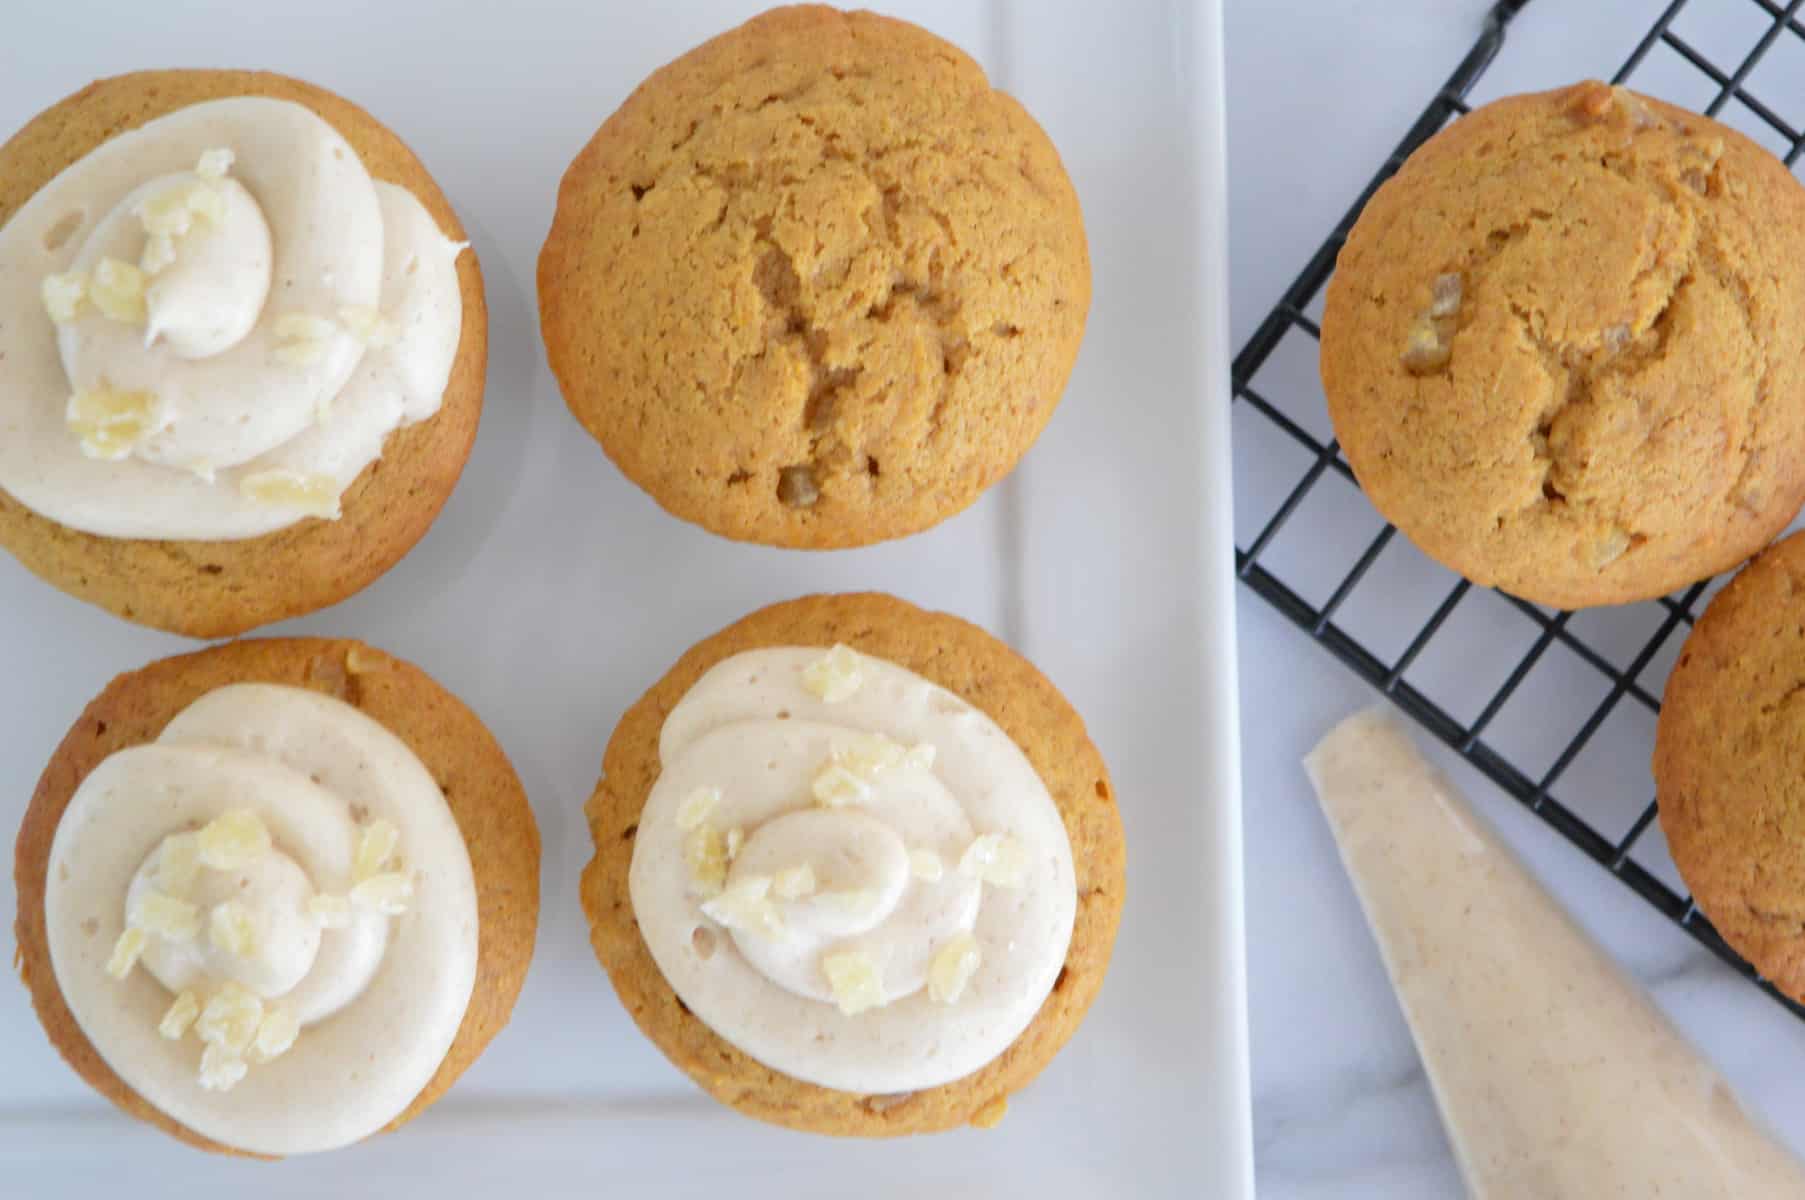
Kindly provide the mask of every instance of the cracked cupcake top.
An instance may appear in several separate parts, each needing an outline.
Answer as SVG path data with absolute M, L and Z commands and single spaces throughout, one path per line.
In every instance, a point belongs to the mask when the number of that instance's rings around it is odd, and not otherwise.
M 694 50 L 650 77 L 600 129 L 567 172 L 538 272 L 546 343 L 568 405 L 624 471 L 673 513 L 731 537 L 792 546 L 854 546 L 919 531 L 963 508 L 1012 467 L 1052 414 L 1078 349 L 1090 297 L 1089 265 L 1077 198 L 1053 147 L 1033 119 L 959 50 L 912 25 L 869 14 L 800 7 L 770 12 Z
M 1345 455 L 1374 505 L 1426 552 L 1474 581 L 1564 609 L 1659 596 L 1738 563 L 1787 525 L 1805 494 L 1805 188 L 1762 148 L 1713 120 L 1592 81 L 1566 89 L 1500 100 L 1457 122 L 1423 146 L 1368 204 L 1342 252 L 1327 296 L 1320 363 L 1331 416 Z

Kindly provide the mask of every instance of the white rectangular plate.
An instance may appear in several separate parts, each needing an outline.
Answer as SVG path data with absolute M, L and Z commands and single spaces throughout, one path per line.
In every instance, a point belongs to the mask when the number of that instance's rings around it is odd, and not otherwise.
M 259 11 L 212 0 L 91 10 L 35 4 L 12 14 L 0 87 L 0 127 L 9 130 L 93 78 L 148 66 L 260 66 L 299 76 L 351 97 L 400 134 L 429 166 L 470 229 L 488 284 L 491 360 L 484 425 L 464 479 L 426 540 L 387 577 L 340 607 L 265 632 L 355 635 L 422 665 L 481 713 L 513 757 L 535 805 L 546 848 L 538 955 L 511 1024 L 449 1095 L 400 1134 L 275 1169 L 198 1155 L 112 1112 L 50 1050 L 17 982 L 0 984 L 0 1193 L 37 1196 L 81 1187 L 201 1200 L 254 1187 L 323 1195 L 385 1183 L 463 1195 L 500 1187 L 658 1196 L 1250 1196 L 1227 428 L 1219 5 L 925 1 L 895 7 L 967 48 L 1045 124 L 1085 202 L 1096 288 L 1086 345 L 1060 412 L 1020 471 L 966 514 L 911 540 L 852 553 L 804 554 L 730 544 L 669 518 L 625 481 L 567 415 L 543 359 L 533 300 L 534 263 L 564 166 L 605 117 L 650 70 L 757 10 L 748 2 L 579 5 L 520 0 L 460 12 L 427 3 L 318 0 Z M 757 606 L 811 591 L 879 588 L 978 621 L 1035 659 L 1083 713 L 1114 771 L 1130 843 L 1129 900 L 1109 982 L 1082 1031 L 996 1130 L 886 1143 L 843 1142 L 774 1130 L 722 1110 L 683 1079 L 631 1025 L 590 952 L 575 883 L 590 850 L 580 811 L 616 718 L 691 643 Z M 82 706 L 112 675 L 192 644 L 131 627 L 58 594 L 0 560 L 1 826 L 14 828 L 45 759 Z

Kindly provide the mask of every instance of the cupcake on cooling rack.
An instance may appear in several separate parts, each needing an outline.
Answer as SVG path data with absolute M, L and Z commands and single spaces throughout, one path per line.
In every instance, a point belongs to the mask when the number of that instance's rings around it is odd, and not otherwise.
M 669 1059 L 723 1103 L 763 1120 L 820 1133 L 880 1136 L 992 1125 L 1073 1033 L 1103 981 L 1123 901 L 1125 847 L 1106 769 L 1075 711 L 1031 665 L 971 624 L 881 595 L 812 596 L 758 611 L 694 647 L 623 717 L 607 747 L 603 777 L 587 809 L 596 852 L 581 882 L 594 948 L 629 1013 Z
M 77 720 L 42 776 L 16 841 L 19 969 L 51 1043 L 89 1084 L 118 1107 L 201 1149 L 266 1157 L 324 1151 L 406 1124 L 445 1092 L 507 1021 L 532 954 L 537 915 L 539 844 L 532 813 L 506 757 L 476 716 L 416 668 L 357 643 L 306 639 L 240 642 L 157 662 L 113 681 Z
M 1322 320 L 1321 372 L 1335 433 L 1360 484 L 1379 511 L 1427 553 L 1476 582 L 1562 609 L 1659 597 L 1740 563 L 1786 527 L 1805 498 L 1805 189 L 1771 153 L 1715 120 L 1592 81 L 1565 89 L 1498 100 L 1453 123 L 1419 148 L 1366 206 L 1340 254 Z
M 1782 993 L 1805 1004 L 1805 787 L 1805 693 L 1800 686 L 1800 663 L 1805 660 L 1805 533 L 1795 533 L 1760 553 L 1715 597 L 1688 636 L 1664 690 L 1653 761 L 1660 822 L 1674 860 L 1695 902 L 1726 941 Z
M 457 480 L 476 433 L 486 360 L 486 316 L 479 273 L 455 214 L 424 168 L 397 137 L 352 103 L 300 81 L 252 71 L 151 71 L 98 81 L 47 110 L 0 147 L 0 516 L 0 544 L 52 585 L 137 622 L 196 636 L 223 636 L 339 601 L 383 574 L 424 534 Z
M 1013 468 L 1054 413 L 1079 349 L 1090 299 L 1090 268 L 1078 199 L 1053 145 L 1033 118 L 958 48 L 911 24 L 874 14 L 808 6 L 775 9 L 701 45 L 649 76 L 599 129 L 565 173 L 537 274 L 542 327 L 550 362 L 571 412 L 625 474 L 672 514 L 734 539 L 805 549 L 856 546 L 917 533 L 962 510 Z

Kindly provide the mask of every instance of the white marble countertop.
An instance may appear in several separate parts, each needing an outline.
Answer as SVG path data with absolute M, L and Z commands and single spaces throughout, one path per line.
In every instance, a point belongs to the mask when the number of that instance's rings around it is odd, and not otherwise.
M 1332 723 L 1378 695 L 1245 588 L 1238 597 L 1245 766 L 1246 865 L 1254 1122 L 1259 1195 L 1265 1200 L 1443 1197 L 1460 1195 L 1458 1178 L 1409 1034 L 1297 759 Z M 1239 347 L 1476 37 L 1489 0 L 1227 0 L 1233 343 Z M 1438 748 L 1433 753 L 1550 888 L 1726 1074 L 1748 1105 L 1805 1152 L 1805 1028 L 1486 780 Z M 1533 0 L 1513 25 L 1504 53 L 1476 92 L 1477 99 L 1611 73 L 1625 58 L 1668 0 L 1589 0 L 1585 6 Z M 1622 729 L 1607 724 L 1595 762 L 1568 775 L 1570 807 L 1607 825 L 1653 793 L 1645 764 L 1652 723 L 1626 713 Z M 1767 24 L 1754 0 L 1691 0 L 1675 28 L 1700 48 L 1734 64 Z M 1237 531 L 1243 542 L 1295 479 L 1237 442 Z M 1794 127 L 1805 124 L 1805 41 L 1795 38 L 1751 83 L 1769 105 L 1789 104 Z M 1497 682 L 1493 624 L 1483 624 L 1437 668 L 1455 694 L 1470 673 L 1469 698 L 1482 698 Z M 1701 104 L 1703 80 L 1664 49 L 1637 83 L 1683 103 Z M 1634 648 L 1643 616 L 1633 608 L 1588 618 L 1593 636 Z M 1670 872 L 1656 832 L 1643 845 L 1651 870 Z M 1501 740 L 1514 736 L 1507 711 L 1494 728 Z M 1506 619 L 1476 603 L 1488 623 Z M 1602 780 L 1625 781 L 1616 796 Z

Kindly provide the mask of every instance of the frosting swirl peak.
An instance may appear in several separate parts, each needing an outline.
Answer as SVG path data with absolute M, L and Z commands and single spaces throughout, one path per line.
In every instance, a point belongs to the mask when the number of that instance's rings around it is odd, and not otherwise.
M 837 648 L 768 648 L 736 655 L 706 672 L 667 717 L 660 736 L 661 772 L 639 821 L 629 879 L 635 918 L 660 969 L 687 1006 L 720 1035 L 772 1069 L 818 1085 L 854 1092 L 891 1093 L 936 1086 L 970 1074 L 1004 1051 L 1033 1019 L 1063 964 L 1075 917 L 1076 891 L 1070 844 L 1058 809 L 1024 754 L 990 718 L 958 697 L 895 664 Z
M 72 1015 L 102 1058 L 146 1101 L 205 1137 L 254 1153 L 293 1154 L 341 1146 L 376 1131 L 400 1114 L 437 1071 L 460 1026 L 474 985 L 477 957 L 477 894 L 467 849 L 438 785 L 410 748 L 350 705 L 313 692 L 275 685 L 237 684 L 205 694 L 170 722 L 156 742 L 123 749 L 95 766 L 72 797 L 54 836 L 44 905 L 52 968 Z
M 9 377 L 0 404 L 0 485 L 32 509 L 64 525 L 102 536 L 226 540 L 259 536 L 310 516 L 336 517 L 338 496 L 380 451 L 388 432 L 436 412 L 456 356 L 463 306 L 454 261 L 459 251 L 410 192 L 372 179 L 342 134 L 302 104 L 262 97 L 237 97 L 185 107 L 108 141 L 60 173 L 0 228 L 0 351 Z

